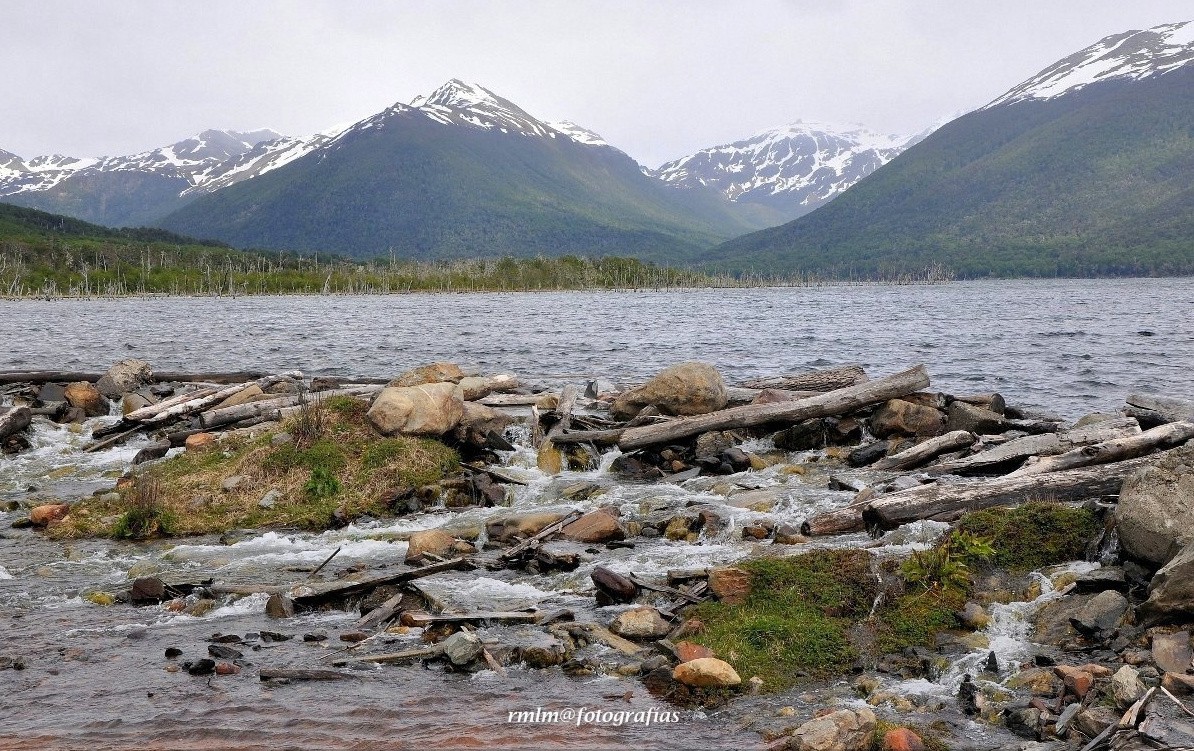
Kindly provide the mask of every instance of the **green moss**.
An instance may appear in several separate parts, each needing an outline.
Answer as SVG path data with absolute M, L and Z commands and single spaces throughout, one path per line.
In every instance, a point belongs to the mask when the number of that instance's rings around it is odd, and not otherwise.
M 303 467 L 313 472 L 320 470 L 330 474 L 342 471 L 347 463 L 346 452 L 342 446 L 330 439 L 324 438 L 316 441 L 306 448 L 301 448 L 294 444 L 287 444 L 279 447 L 263 461 L 263 468 L 284 471 Z
M 390 476 L 396 483 L 409 487 L 420 487 L 438 482 L 446 476 L 459 470 L 459 455 L 452 449 L 441 442 L 429 439 L 399 437 L 373 441 L 361 451 L 361 466 L 363 471 L 379 477 Z
M 954 613 L 965 604 L 965 596 L 959 592 L 930 591 L 900 597 L 893 603 L 881 609 L 876 620 L 877 648 L 883 653 L 898 652 L 909 646 L 930 646 L 936 634 L 960 626 Z
M 1031 501 L 1013 509 L 997 508 L 968 513 L 959 522 L 958 528 L 967 533 L 991 539 L 995 552 L 990 562 L 996 567 L 1022 572 L 1083 558 L 1086 546 L 1099 532 L 1099 523 L 1089 510 L 1043 501 Z

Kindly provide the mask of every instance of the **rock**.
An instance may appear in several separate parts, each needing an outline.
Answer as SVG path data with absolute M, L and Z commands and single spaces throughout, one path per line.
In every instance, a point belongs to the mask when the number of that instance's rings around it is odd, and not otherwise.
M 82 410 L 87 417 L 96 417 L 108 414 L 108 404 L 98 389 L 93 385 L 85 381 L 68 384 L 65 388 L 65 399 L 71 406 Z
M 637 596 L 637 586 L 627 578 L 602 566 L 595 566 L 591 574 L 591 578 L 598 590 L 603 593 L 614 603 L 629 603 Z
M 706 658 L 710 658 L 715 656 L 712 650 L 707 647 L 685 640 L 675 644 L 675 652 L 677 659 L 681 662 L 689 662 L 696 659 Z
M 214 672 L 218 675 L 225 676 L 238 674 L 241 672 L 241 668 L 234 664 L 227 662 L 218 662 L 214 668 Z
M 882 751 L 925 751 L 925 745 L 923 739 L 913 731 L 906 728 L 894 728 L 884 733 L 882 744 Z
M 139 450 L 132 460 L 132 464 L 135 465 L 162 458 L 167 454 L 171 447 L 169 440 L 162 440 L 147 445 Z
M 45 504 L 34 507 L 30 512 L 30 521 L 33 526 L 40 527 L 44 527 L 54 522 L 59 521 L 67 516 L 70 510 L 70 506 L 66 504 Z
M 1086 635 L 1094 635 L 1104 632 L 1108 632 L 1116 628 L 1128 610 L 1130 603 L 1122 594 L 1109 589 L 1096 596 L 1078 611 L 1076 615 L 1070 619 L 1071 625 L 1079 632 Z
M 665 636 L 672 630 L 670 625 L 655 608 L 645 606 L 622 612 L 616 616 L 610 626 L 610 630 L 617 635 L 633 639 L 657 639 Z
M 1020 671 L 1009 679 L 1006 684 L 1010 688 L 1016 689 L 1021 688 L 1027 689 L 1031 695 L 1051 697 L 1061 693 L 1064 685 L 1060 677 L 1050 670 L 1038 667 L 1034 667 Z
M 460 383 L 466 376 L 456 364 L 445 362 L 437 362 L 429 365 L 419 367 L 406 372 L 389 382 L 386 387 L 409 387 L 446 382 L 454 384 Z
M 479 637 L 473 632 L 460 631 L 452 635 L 442 642 L 444 653 L 453 666 L 466 667 L 482 656 L 483 645 Z
M 1125 553 L 1154 567 L 1164 565 L 1183 547 L 1194 541 L 1194 445 L 1187 445 L 1170 452 L 1155 464 L 1138 469 L 1124 480 L 1114 514 L 1120 543 Z
M 116 399 L 126 393 L 134 391 L 141 386 L 147 384 L 152 380 L 153 374 L 150 366 L 147 362 L 136 359 L 126 359 L 115 364 L 97 381 L 96 386 L 97 391 L 108 398 Z
M 966 603 L 962 610 L 957 615 L 960 621 L 968 628 L 975 630 L 980 630 L 985 628 L 990 622 L 990 618 L 985 609 L 976 602 L 971 601 Z
M 1040 710 L 1032 707 L 1019 709 L 1010 709 L 1006 711 L 1005 718 L 1006 725 L 1009 731 L 1018 736 L 1034 740 L 1038 740 L 1042 714 Z
M 1162 677 L 1161 684 L 1165 689 L 1176 695 L 1185 695 L 1194 694 L 1194 675 L 1172 672 L 1166 672 Z
M 366 416 L 383 435 L 393 435 L 397 434 L 439 436 L 452 430 L 462 419 L 464 412 L 463 403 L 455 393 L 455 384 L 445 382 L 409 387 L 386 387 L 375 399 Z
M 595 511 L 587 513 L 575 521 L 567 525 L 561 530 L 561 534 L 565 539 L 585 543 L 601 543 L 626 539 L 626 531 L 622 524 L 611 509 L 600 509 Z
M 788 523 L 784 523 L 776 526 L 773 539 L 776 544 L 792 545 L 806 543 L 809 539 L 801 533 L 799 526 Z
M 796 424 L 788 428 L 772 434 L 771 438 L 776 448 L 787 451 L 805 451 L 822 448 L 826 445 L 826 429 L 824 423 L 818 419 L 811 419 Z
M 361 631 L 342 632 L 339 636 L 339 640 L 346 643 L 356 643 L 361 642 L 370 637 L 367 634 Z
M 891 445 L 890 441 L 883 440 L 870 443 L 855 449 L 848 454 L 845 460 L 848 466 L 856 468 L 870 465 L 887 455 L 889 449 Z
M 225 478 L 221 483 L 221 488 L 223 492 L 232 492 L 242 485 L 247 479 L 244 475 L 235 475 Z
M 736 567 L 721 567 L 711 569 L 709 573 L 709 589 L 718 599 L 727 604 L 736 605 L 745 603 L 751 592 L 752 586 L 751 575 L 744 570 Z
M 1132 666 L 1124 665 L 1111 676 L 1110 683 L 1111 694 L 1117 706 L 1121 711 L 1127 709 L 1143 695 L 1146 689 L 1140 679 L 1139 674 Z
M 1156 634 L 1152 635 L 1151 648 L 1152 657 L 1158 669 L 1163 672 L 1184 673 L 1191 667 L 1194 656 L 1191 646 L 1191 633 L 1187 631 L 1180 631 L 1172 634 Z
M 184 663 L 184 667 L 191 676 L 202 676 L 214 674 L 216 664 L 214 660 L 208 658 L 204 658 L 197 661 Z
M 103 607 L 107 607 L 115 604 L 116 598 L 110 593 L 99 591 L 87 593 L 84 599 L 96 605 Z
M 436 529 L 413 532 L 409 539 L 405 561 L 408 565 L 417 562 L 426 554 L 443 557 L 451 552 L 456 542 L 456 538 L 444 531 Z
M 688 362 L 669 367 L 643 385 L 620 394 L 611 405 L 611 414 L 617 419 L 630 420 L 646 406 L 654 406 L 664 414 L 684 416 L 704 414 L 723 409 L 728 401 L 726 386 L 720 374 L 712 365 L 696 362 Z
M 1094 570 L 1078 575 L 1074 582 L 1075 586 L 1074 592 L 1081 594 L 1097 593 L 1108 590 L 1114 590 L 1124 593 L 1128 592 L 1129 586 L 1123 568 L 1111 566 L 1105 566 Z
M 787 747 L 801 751 L 861 751 L 865 748 L 868 737 L 874 730 L 877 723 L 875 715 L 869 708 L 855 710 L 838 710 L 806 722 L 794 731 Z
M 725 502 L 728 506 L 764 513 L 771 512 L 780 500 L 780 492 L 774 488 L 764 488 L 755 490 L 738 491 L 729 496 Z
M 295 608 L 293 600 L 288 596 L 278 593 L 274 593 L 269 596 L 266 604 L 265 611 L 266 615 L 271 618 L 278 619 L 290 618 L 294 616 L 295 612 Z
M 121 400 L 121 413 L 126 416 L 132 412 L 151 405 L 150 401 L 142 395 L 134 393 L 126 393 Z
M 1194 615 L 1194 544 L 1189 544 L 1154 575 L 1150 584 L 1148 600 L 1140 606 L 1139 613 L 1145 625 L 1150 625 L 1187 620 Z
M 946 416 L 938 410 L 928 406 L 924 406 L 900 399 L 893 399 L 883 404 L 871 417 L 869 421 L 871 433 L 880 439 L 893 435 L 899 435 L 928 437 L 941 435 L 945 432 Z
M 217 659 L 239 659 L 243 657 L 243 653 L 236 649 L 223 644 L 217 643 L 208 645 L 208 655 Z
M 999 434 L 1015 428 L 1013 424 L 997 413 L 959 401 L 954 401 L 949 404 L 948 411 L 948 417 L 945 427 L 946 431 L 964 430 L 979 435 Z
M 208 450 L 214 446 L 217 442 L 217 438 L 214 434 L 205 432 L 190 435 L 185 440 L 185 450 L 189 452 L 195 451 L 196 452 Z
M 566 515 L 561 512 L 532 512 L 511 516 L 507 516 L 486 521 L 486 531 L 488 539 L 502 543 L 508 543 L 518 539 L 523 539 L 533 536 L 548 526 L 562 519 Z
M 1054 668 L 1054 673 L 1063 679 L 1063 685 L 1068 692 L 1079 699 L 1083 700 L 1094 684 L 1094 675 L 1080 668 L 1071 666 L 1058 666 Z
M 130 594 L 131 601 L 135 604 L 150 602 L 160 602 L 166 598 L 165 585 L 158 577 L 149 576 L 135 579 L 132 584 Z
M 720 462 L 720 457 L 723 452 L 735 446 L 741 439 L 735 433 L 728 431 L 710 431 L 699 435 L 695 441 L 694 456 L 697 462 L 715 464 Z
M 265 393 L 257 384 L 253 384 L 220 402 L 214 409 L 230 407 L 247 403 L 265 395 Z
M 278 489 L 272 489 L 265 494 L 258 502 L 258 506 L 264 509 L 268 509 L 272 508 L 282 499 L 283 495 Z
M 603 487 L 597 483 L 586 481 L 582 481 L 563 488 L 560 492 L 562 498 L 573 501 L 579 501 L 586 500 L 604 491 Z
M 512 417 L 505 412 L 474 402 L 464 401 L 461 419 L 453 431 L 458 440 L 470 442 L 479 446 L 485 446 L 489 433 L 502 434 L 513 421 Z
M 672 675 L 675 680 L 687 686 L 700 688 L 727 687 L 737 686 L 741 684 L 741 678 L 729 663 L 714 657 L 704 657 L 682 663 L 674 668 Z
M 1088 738 L 1094 738 L 1109 726 L 1119 721 L 1123 714 L 1104 707 L 1093 707 L 1079 712 L 1074 718 L 1071 726 Z

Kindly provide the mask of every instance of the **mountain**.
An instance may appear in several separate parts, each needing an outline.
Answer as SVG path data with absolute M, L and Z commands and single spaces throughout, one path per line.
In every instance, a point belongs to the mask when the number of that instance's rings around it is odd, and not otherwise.
M 260 144 L 278 139 L 281 135 L 269 130 L 246 132 L 208 130 L 175 144 L 134 155 L 93 159 L 82 159 L 58 155 L 37 157 L 27 162 L 8 152 L 0 152 L 0 198 L 10 203 L 67 215 L 104 225 L 127 226 L 147 224 L 176 209 L 186 201 L 184 194 L 204 184 L 219 173 L 222 166 L 252 150 Z
M 808 213 L 829 201 L 927 135 L 923 133 L 912 139 L 874 133 L 859 125 L 847 128 L 799 121 L 791 125 L 763 132 L 744 140 L 709 148 L 663 165 L 650 173 L 669 184 L 678 187 L 705 186 L 715 188 L 732 201 L 757 204 L 779 211 L 790 220 Z
M 985 106 L 942 127 L 824 207 L 796 221 L 729 241 L 705 256 L 708 262 L 734 268 L 764 268 L 852 276 L 890 276 L 942 265 L 963 276 L 1173 274 L 1194 272 L 1194 64 L 1194 21 L 1113 35 L 1055 64 Z
M 638 163 L 594 134 L 570 123 L 548 124 L 481 86 L 452 80 L 432 93 L 392 107 L 331 135 L 318 145 L 263 146 L 286 163 L 199 197 L 155 224 L 169 230 L 223 240 L 239 247 L 325 250 L 362 258 L 388 254 L 421 258 L 587 254 L 628 254 L 664 260 L 686 258 L 727 238 L 777 222 L 776 214 L 761 206 L 736 206 L 709 188 L 674 189 L 642 173 Z

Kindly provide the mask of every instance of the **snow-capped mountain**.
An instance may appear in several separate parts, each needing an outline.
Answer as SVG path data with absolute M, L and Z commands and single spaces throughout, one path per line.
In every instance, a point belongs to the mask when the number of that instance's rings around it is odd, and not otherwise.
M 1111 36 L 1054 64 L 987 105 L 984 109 L 1022 101 L 1053 99 L 1097 83 L 1119 80 L 1139 80 L 1172 72 L 1194 61 L 1194 21 L 1162 25 L 1146 30 L 1131 31 Z
M 665 164 L 650 173 L 669 184 L 678 187 L 704 186 L 716 188 L 732 201 L 762 204 L 783 211 L 790 219 L 807 213 L 833 198 L 893 158 L 906 148 L 926 136 L 928 131 L 912 139 L 875 133 L 861 126 L 844 128 L 820 123 L 798 121 L 790 125 L 766 131 L 745 140 L 701 150 L 694 154 Z

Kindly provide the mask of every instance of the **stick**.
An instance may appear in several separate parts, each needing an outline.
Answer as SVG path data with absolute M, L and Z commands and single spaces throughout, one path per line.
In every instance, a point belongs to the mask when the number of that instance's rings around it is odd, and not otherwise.
M 308 575 L 307 579 L 310 580 L 341 552 L 343 546 L 339 547 L 329 556 L 314 570 Z

